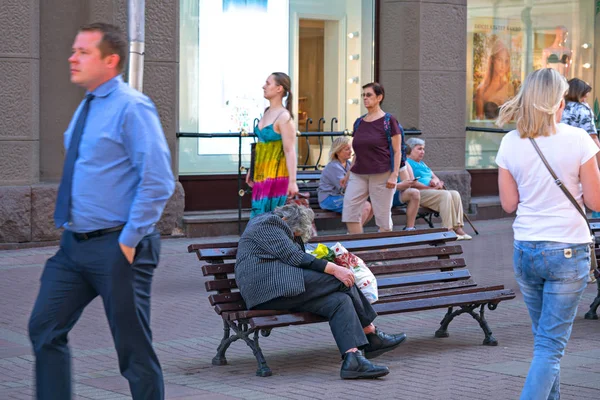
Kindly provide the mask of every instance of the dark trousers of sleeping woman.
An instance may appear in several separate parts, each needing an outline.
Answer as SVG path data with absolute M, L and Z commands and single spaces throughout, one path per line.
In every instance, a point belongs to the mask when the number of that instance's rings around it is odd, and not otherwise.
M 329 322 L 330 328 L 339 349 L 342 355 L 351 348 L 359 348 L 369 343 L 363 329 L 363 328 L 371 324 L 377 315 L 368 301 L 359 289 L 354 285 L 348 288 L 332 275 L 322 273 L 312 270 L 304 269 L 305 292 L 293 297 L 280 297 L 258 305 L 253 309 L 274 310 L 289 310 L 299 312 L 310 312 L 326 318 Z

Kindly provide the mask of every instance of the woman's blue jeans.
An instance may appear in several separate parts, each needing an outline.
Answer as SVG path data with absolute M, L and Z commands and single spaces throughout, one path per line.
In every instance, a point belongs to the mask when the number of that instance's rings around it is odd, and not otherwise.
M 514 272 L 532 321 L 532 328 L 534 339 L 534 349 L 533 358 L 521 396 L 521 400 L 556 400 L 560 398 L 560 362 L 570 335 L 579 302 L 587 283 L 590 261 L 590 250 L 587 244 L 573 244 L 543 241 L 514 241 Z

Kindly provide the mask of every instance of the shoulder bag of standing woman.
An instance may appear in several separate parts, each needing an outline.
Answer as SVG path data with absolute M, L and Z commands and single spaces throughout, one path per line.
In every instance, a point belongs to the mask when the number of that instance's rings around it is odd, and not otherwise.
M 600 274 L 595 253 L 595 236 L 592 230 L 586 215 L 572 195 L 555 173 L 547 161 L 536 142 L 533 138 L 529 138 L 533 146 L 544 164 L 550 173 L 556 184 L 570 201 L 585 220 L 589 230 L 591 238 L 590 251 L 591 262 L 590 265 L 590 278 L 598 279 L 600 278 Z

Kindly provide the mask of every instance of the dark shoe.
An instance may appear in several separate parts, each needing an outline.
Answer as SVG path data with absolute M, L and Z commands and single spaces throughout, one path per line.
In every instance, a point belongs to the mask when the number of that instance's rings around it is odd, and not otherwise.
M 390 372 L 388 368 L 384 366 L 378 366 L 374 365 L 364 357 L 361 351 L 357 351 L 355 352 L 350 352 L 345 354 L 341 369 L 340 375 L 342 379 L 371 379 L 385 376 Z
M 405 341 L 407 337 L 405 333 L 402 333 L 393 335 L 389 335 L 376 329 L 375 333 L 368 334 L 366 335 L 369 342 L 363 349 L 366 358 L 373 358 L 377 357 L 386 352 L 392 350 Z

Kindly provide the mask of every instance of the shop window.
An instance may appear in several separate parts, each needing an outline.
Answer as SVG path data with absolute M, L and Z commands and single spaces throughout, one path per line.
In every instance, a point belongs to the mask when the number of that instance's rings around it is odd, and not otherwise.
M 528 73 L 541 68 L 554 68 L 569 79 L 576 76 L 594 86 L 594 25 L 595 5 L 592 0 L 574 0 L 561 2 L 532 0 L 524 1 L 498 0 L 468 0 L 467 52 L 467 105 L 466 126 L 475 129 L 466 131 L 466 168 L 471 169 L 497 168 L 494 161 L 503 134 L 475 130 L 479 128 L 497 128 L 494 124 L 500 106 L 518 91 L 523 80 Z M 596 99 L 593 91 L 589 99 Z M 514 124 L 504 129 L 514 128 Z
M 361 85 L 374 80 L 374 0 L 329 0 L 325 2 L 315 2 L 311 0 L 181 0 L 179 100 L 179 132 L 196 133 L 239 133 L 242 129 L 253 133 L 255 121 L 260 118 L 268 103 L 263 97 L 262 86 L 270 72 L 281 71 L 290 74 L 294 96 L 293 107 L 298 130 L 338 130 L 351 129 L 352 123 L 364 110 L 360 100 Z M 238 138 L 179 138 L 179 171 L 181 175 L 226 174 L 238 172 Z M 316 162 L 314 144 L 300 139 L 298 143 L 299 164 Z M 243 164 L 248 165 L 251 139 L 245 138 L 242 144 Z M 327 151 L 327 142 L 322 152 Z M 338 121 L 332 125 L 333 117 Z

